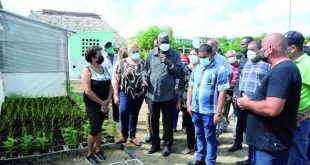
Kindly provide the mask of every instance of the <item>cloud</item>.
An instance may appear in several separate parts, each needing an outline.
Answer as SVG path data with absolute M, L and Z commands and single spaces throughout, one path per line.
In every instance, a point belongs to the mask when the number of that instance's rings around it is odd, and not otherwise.
M 223 36 L 232 37 L 250 35 L 256 36 L 265 33 L 277 32 L 284 33 L 288 31 L 289 5 L 290 0 L 269 0 L 251 1 L 237 0 L 233 1 L 229 0 L 190 0 L 133 0 L 129 1 L 119 0 L 106 0 L 102 1 L 94 0 L 81 1 L 71 0 L 44 0 L 46 1 L 34 0 L 23 1 L 15 0 L 3 0 L 2 2 L 4 9 L 27 16 L 31 10 L 51 9 L 58 10 L 85 12 L 90 12 L 100 14 L 102 18 L 124 37 L 134 37 L 139 30 L 145 30 L 153 25 L 163 26 L 167 25 L 173 28 L 175 36 L 188 38 L 202 36 Z M 309 0 L 292 1 L 291 29 L 300 31 L 309 37 L 310 21 L 308 18 L 310 14 L 309 10 L 310 4 Z

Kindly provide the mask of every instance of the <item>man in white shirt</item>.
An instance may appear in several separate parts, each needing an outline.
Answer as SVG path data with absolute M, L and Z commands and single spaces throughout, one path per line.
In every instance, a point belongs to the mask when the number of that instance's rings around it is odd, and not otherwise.
M 115 54 L 113 44 L 109 41 L 104 44 L 104 49 L 106 53 L 104 56 L 104 61 L 102 65 L 107 68 L 110 75 L 112 78 L 113 73 L 113 69 L 115 64 L 117 63 L 118 59 L 118 58 L 117 54 Z M 113 99 L 112 97 L 112 102 L 113 118 L 115 122 L 119 122 L 119 107 L 116 105 L 115 104 Z

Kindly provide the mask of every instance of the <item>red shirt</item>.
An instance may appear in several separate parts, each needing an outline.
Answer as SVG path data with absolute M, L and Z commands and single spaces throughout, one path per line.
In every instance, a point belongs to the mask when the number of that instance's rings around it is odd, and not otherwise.
M 238 76 L 239 66 L 240 65 L 239 62 L 235 62 L 237 63 L 234 65 L 230 64 L 232 69 L 233 75 L 233 77 L 229 83 L 230 84 L 230 88 L 227 90 L 233 91 L 234 87 L 235 87 Z

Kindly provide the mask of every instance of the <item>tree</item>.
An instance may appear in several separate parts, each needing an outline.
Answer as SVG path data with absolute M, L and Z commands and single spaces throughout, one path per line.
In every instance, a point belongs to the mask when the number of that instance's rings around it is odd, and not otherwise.
M 136 36 L 136 40 L 142 54 L 149 51 L 149 50 L 153 49 L 153 45 L 154 39 L 156 39 L 158 36 L 160 32 L 166 32 L 169 34 L 170 40 L 170 47 L 174 49 L 175 48 L 177 48 L 173 34 L 173 32 L 172 27 L 166 26 L 161 26 L 163 27 L 157 26 L 153 26 L 148 29 L 149 30 L 143 31 L 139 31 Z M 145 57 L 144 55 L 141 56 Z

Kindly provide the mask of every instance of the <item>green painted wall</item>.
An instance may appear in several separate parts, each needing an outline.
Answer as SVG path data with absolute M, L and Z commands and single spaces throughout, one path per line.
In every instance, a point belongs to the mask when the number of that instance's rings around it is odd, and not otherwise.
M 70 66 L 69 71 L 70 75 L 70 79 L 80 79 L 81 74 L 83 69 L 84 68 L 89 65 L 86 61 L 84 56 L 84 52 L 85 54 L 87 48 L 96 45 L 103 47 L 103 44 L 108 41 L 112 42 L 113 45 L 114 43 L 114 33 L 112 32 L 78 32 L 78 33 L 71 35 L 69 39 L 70 53 L 69 52 L 70 58 Z M 103 53 L 105 53 L 104 51 L 103 49 Z

